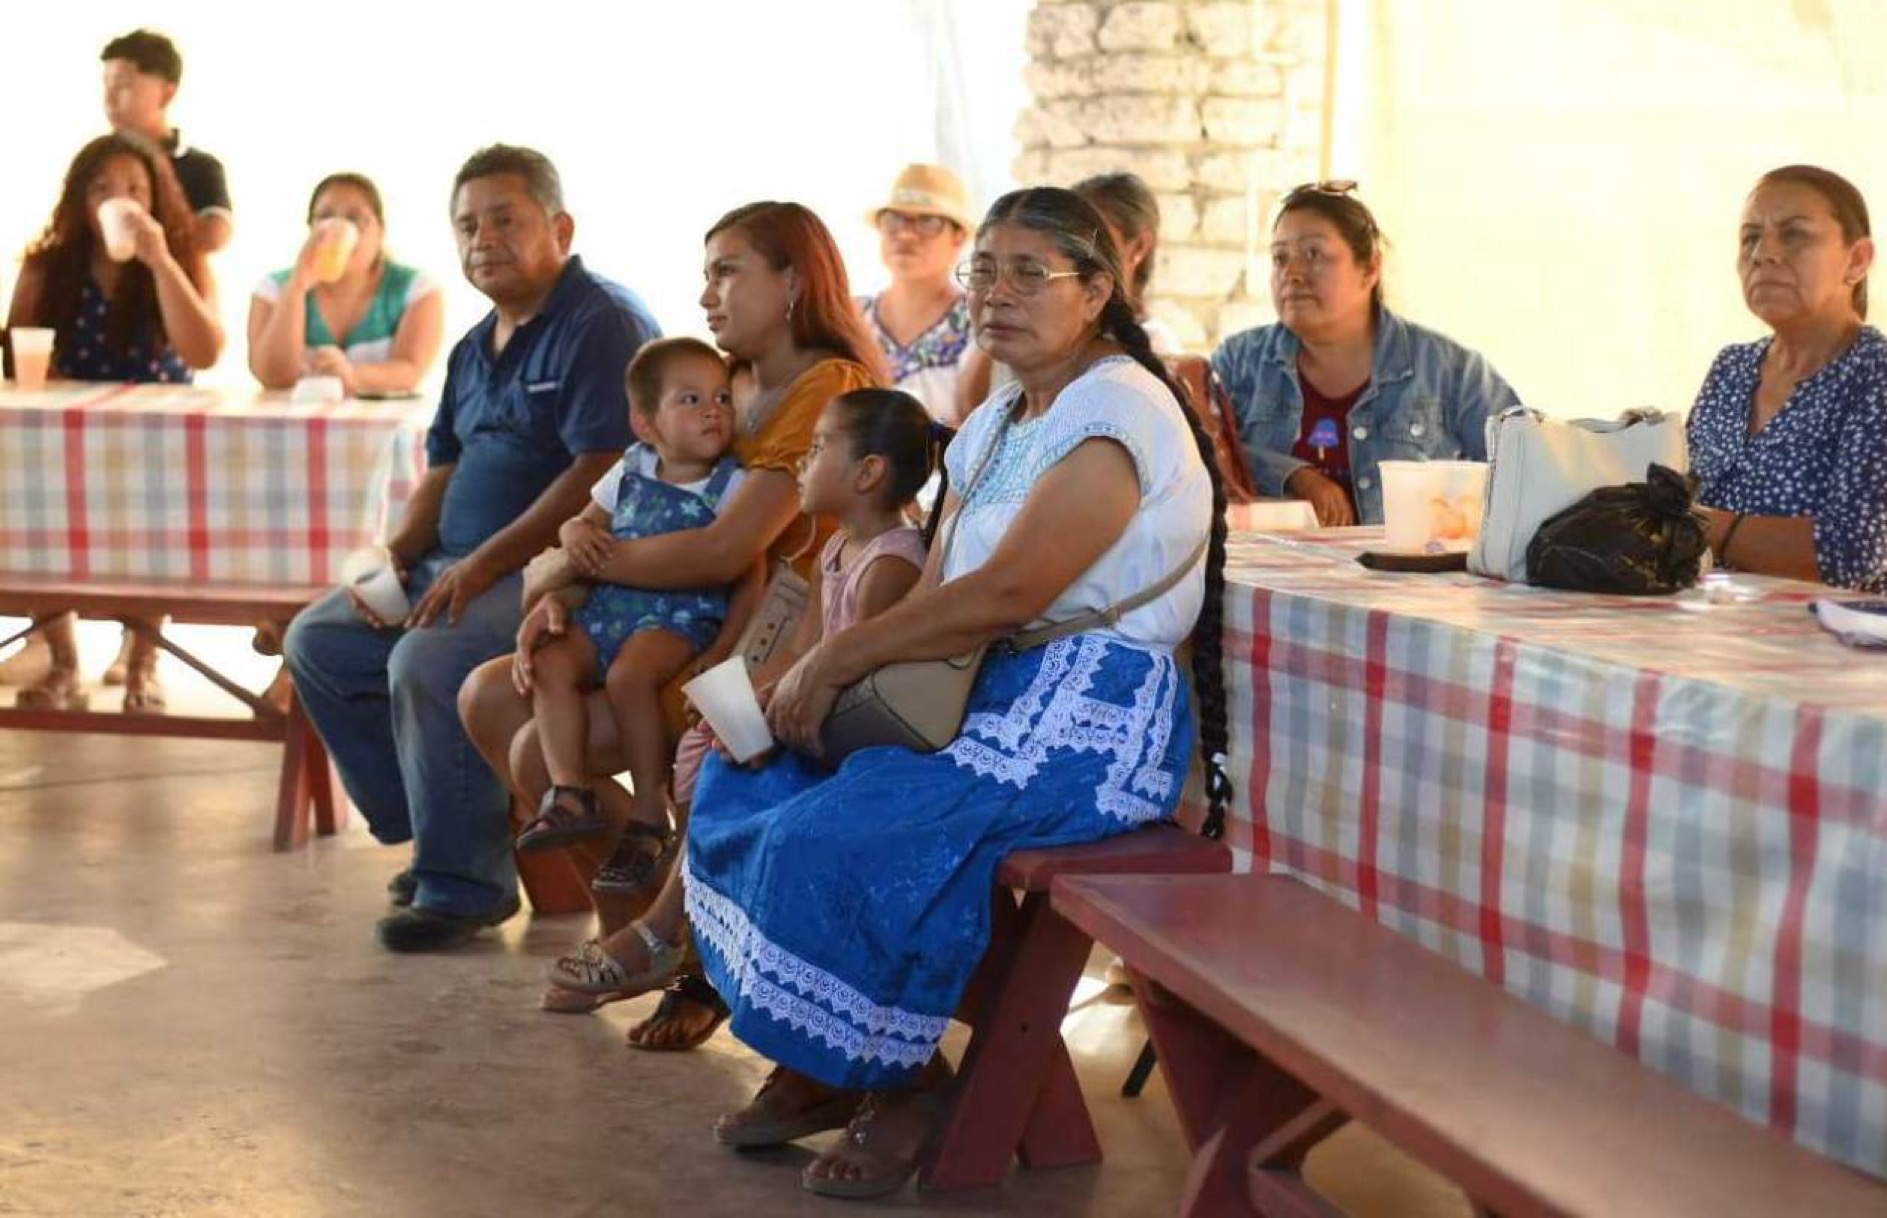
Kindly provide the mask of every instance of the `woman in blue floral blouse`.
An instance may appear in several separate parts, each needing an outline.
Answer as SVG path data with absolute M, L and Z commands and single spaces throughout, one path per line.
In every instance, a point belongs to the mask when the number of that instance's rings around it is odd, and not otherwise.
M 1875 592 L 1887 591 L 1887 338 L 1866 322 L 1866 280 L 1874 255 L 1866 204 L 1854 185 L 1826 169 L 1795 164 L 1764 174 L 1744 205 L 1737 264 L 1746 304 L 1772 331 L 1771 337 L 1723 349 L 1705 380 L 1688 422 L 1690 454 L 1718 562 L 1741 569 Z

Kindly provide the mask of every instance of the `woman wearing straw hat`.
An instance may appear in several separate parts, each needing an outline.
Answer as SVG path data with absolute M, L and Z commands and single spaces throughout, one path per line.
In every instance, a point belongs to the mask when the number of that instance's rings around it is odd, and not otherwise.
M 896 387 L 915 396 L 939 421 L 954 422 L 955 387 L 961 361 L 972 347 L 967 298 L 952 276 L 970 230 L 968 195 L 960 178 L 950 170 L 937 165 L 910 164 L 899 174 L 886 201 L 866 214 L 880 234 L 882 259 L 892 278 L 888 287 L 876 296 L 861 297 L 859 303 L 870 329 L 886 355 Z

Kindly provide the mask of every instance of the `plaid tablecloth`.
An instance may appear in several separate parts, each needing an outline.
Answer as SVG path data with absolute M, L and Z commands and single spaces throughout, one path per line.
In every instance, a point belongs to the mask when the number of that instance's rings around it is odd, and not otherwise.
M 1226 641 L 1235 778 L 1242 784 L 1240 813 L 1227 830 L 1245 865 L 1291 872 L 1667 1074 L 1820 1152 L 1877 1175 L 1887 1175 L 1887 655 L 1850 650 L 1820 630 L 1804 607 L 1817 588 L 1740 575 L 1674 598 L 1617 598 L 1553 593 L 1457 575 L 1373 574 L 1353 561 L 1379 530 L 1234 537 L 1229 565 Z
M 349 552 L 380 540 L 388 520 L 396 520 L 423 467 L 423 430 L 433 406 L 418 401 L 348 402 L 333 406 L 294 405 L 281 395 L 162 385 L 130 386 L 65 383 L 41 393 L 0 392 L 0 572 L 172 580 L 317 583 L 337 578 Z

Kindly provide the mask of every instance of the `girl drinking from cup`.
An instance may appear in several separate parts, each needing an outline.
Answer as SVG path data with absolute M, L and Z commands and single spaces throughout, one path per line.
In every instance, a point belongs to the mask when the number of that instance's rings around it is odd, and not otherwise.
M 437 358 L 443 340 L 443 300 L 438 284 L 415 268 L 390 260 L 384 249 L 384 211 L 378 187 L 363 174 L 335 172 L 316 185 L 308 207 L 309 233 L 292 267 L 265 276 L 251 298 L 249 329 L 250 370 L 267 389 L 290 389 L 303 375 L 336 377 L 349 395 L 397 395 L 415 391 Z
M 102 382 L 187 382 L 218 359 L 224 341 L 210 268 L 193 243 L 193 216 L 166 155 L 140 136 L 117 132 L 91 141 L 73 159 L 47 229 L 25 254 L 8 313 L 8 327 L 39 327 L 54 331 L 50 370 L 60 378 Z M 73 616 L 68 612 L 36 618 L 41 628 L 0 670 L 0 682 L 24 684 L 17 705 L 53 709 L 83 709 L 88 699 L 79 682 Z M 165 699 L 156 678 L 156 624 L 132 625 L 116 670 L 126 687 L 125 711 L 162 711 Z

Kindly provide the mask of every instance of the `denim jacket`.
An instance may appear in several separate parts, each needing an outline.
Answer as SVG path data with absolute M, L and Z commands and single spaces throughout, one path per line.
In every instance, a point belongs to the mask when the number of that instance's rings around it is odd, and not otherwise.
M 1383 460 L 1486 460 L 1485 420 L 1520 401 L 1514 392 L 1481 355 L 1381 308 L 1377 314 L 1372 379 L 1348 414 L 1350 460 L 1359 521 L 1380 525 L 1383 511 L 1378 463 Z M 1308 463 L 1290 455 L 1302 427 L 1303 401 L 1296 364 L 1300 340 L 1281 323 L 1232 334 L 1211 358 L 1235 405 L 1246 455 L 1261 495 L 1283 496 L 1285 480 Z

